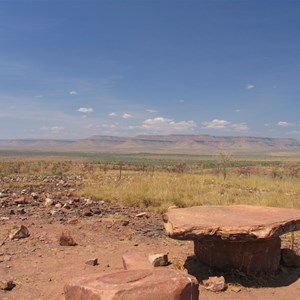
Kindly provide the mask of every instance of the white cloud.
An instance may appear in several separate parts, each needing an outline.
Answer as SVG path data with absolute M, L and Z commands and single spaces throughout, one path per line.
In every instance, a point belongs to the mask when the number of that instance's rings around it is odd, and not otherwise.
M 114 112 L 112 112 L 108 115 L 111 117 L 116 117 L 118 115 Z
M 86 113 L 93 112 L 93 108 L 90 108 L 82 107 L 77 110 L 79 112 Z
M 293 125 L 289 123 L 284 121 L 280 121 L 276 124 L 281 127 L 286 127 L 291 126 Z
M 149 113 L 157 113 L 159 111 L 151 109 L 150 109 L 145 110 Z
M 231 124 L 231 128 L 235 131 L 248 131 L 249 129 L 248 125 L 245 123 L 239 123 L 235 124 Z
M 215 120 L 213 120 L 209 122 L 206 121 L 202 123 L 204 126 L 204 128 L 209 129 L 226 129 L 230 124 L 231 123 L 225 120 L 213 119 Z
M 236 131 L 248 131 L 249 129 L 248 125 L 245 123 L 244 122 L 240 123 L 232 123 L 226 120 L 213 119 L 212 121 L 206 121 L 202 123 L 204 129 L 215 129 L 219 130 Z
M 79 94 L 75 91 L 73 90 L 68 93 L 71 93 L 69 94 L 73 96 Z
M 253 89 L 254 87 L 254 85 L 252 84 L 248 84 L 246 87 L 246 89 Z
M 197 125 L 193 120 L 185 121 L 181 121 L 177 122 L 171 119 L 166 118 L 162 117 L 155 117 L 157 118 L 149 119 L 145 120 L 142 125 L 142 128 L 147 130 L 151 130 L 155 132 L 162 132 L 169 133 L 179 131 L 190 131 L 194 130 L 197 126 Z
M 64 127 L 62 126 L 53 126 L 47 127 L 49 126 L 44 126 L 40 128 L 40 130 L 52 132 L 51 133 L 57 134 L 61 133 L 64 129 Z
M 239 109 L 236 109 L 235 112 L 238 113 L 242 110 Z
M 124 113 L 122 116 L 122 118 L 127 119 L 132 118 L 132 115 L 128 114 L 129 113 Z

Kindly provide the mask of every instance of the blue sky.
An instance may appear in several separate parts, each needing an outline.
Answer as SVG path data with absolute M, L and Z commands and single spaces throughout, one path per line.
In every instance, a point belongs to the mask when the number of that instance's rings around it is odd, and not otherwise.
M 76 1 L 61 1 L 1 0 L 0 8 L 0 138 L 80 138 L 97 134 L 106 135 L 133 136 L 139 134 L 189 134 L 240 135 L 300 138 L 300 1 L 279 0 L 222 0 L 168 1 L 164 0 Z

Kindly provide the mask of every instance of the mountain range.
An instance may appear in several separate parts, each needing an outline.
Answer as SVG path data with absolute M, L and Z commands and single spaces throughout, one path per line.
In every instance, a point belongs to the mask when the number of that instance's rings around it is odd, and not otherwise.
M 135 153 L 139 152 L 188 153 L 193 153 L 197 152 L 204 153 L 210 153 L 216 151 L 247 152 L 261 152 L 292 151 L 296 152 L 300 151 L 300 141 L 295 139 L 287 138 L 247 137 L 249 136 L 223 136 L 201 135 L 141 135 L 133 137 L 103 136 L 98 135 L 87 138 L 79 139 L 4 139 L 0 140 L 0 150 L 55 151 L 63 151 L 114 152 L 120 152 Z

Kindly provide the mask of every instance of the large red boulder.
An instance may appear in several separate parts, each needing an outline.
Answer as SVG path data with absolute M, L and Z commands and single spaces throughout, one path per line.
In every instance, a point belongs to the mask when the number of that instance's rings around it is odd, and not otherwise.
M 64 289 L 65 293 L 65 300 L 139 300 L 143 299 L 148 300 L 156 300 L 160 299 L 167 300 L 198 300 L 199 294 L 197 280 L 192 276 L 181 271 L 169 269 L 162 269 L 158 268 L 151 270 L 133 270 L 117 271 L 109 273 L 103 273 L 80 278 L 66 285 Z

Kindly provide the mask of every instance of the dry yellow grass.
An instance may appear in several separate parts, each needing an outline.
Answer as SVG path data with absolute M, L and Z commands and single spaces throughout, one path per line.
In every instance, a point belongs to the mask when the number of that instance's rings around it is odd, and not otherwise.
M 79 194 L 109 201 L 117 201 L 127 205 L 136 205 L 136 206 L 153 208 L 159 211 L 163 211 L 173 204 L 182 207 L 197 205 L 222 205 L 243 204 L 295 208 L 300 209 L 300 188 L 299 179 L 288 178 L 283 180 L 264 176 L 252 176 L 248 177 L 230 176 L 224 181 L 221 176 L 213 175 L 184 174 L 157 172 L 152 173 L 132 172 L 126 172 L 120 180 L 118 171 L 110 171 L 106 173 L 101 172 L 88 176 L 84 187 Z

